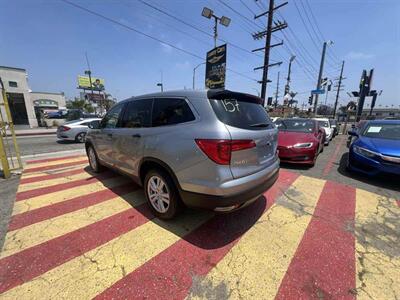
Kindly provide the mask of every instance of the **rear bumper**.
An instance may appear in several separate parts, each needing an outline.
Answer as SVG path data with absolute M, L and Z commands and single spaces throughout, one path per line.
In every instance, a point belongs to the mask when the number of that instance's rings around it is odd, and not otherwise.
M 236 194 L 227 196 L 223 196 L 204 194 L 197 193 L 180 190 L 180 194 L 183 201 L 186 206 L 191 207 L 212 210 L 230 211 L 238 209 L 243 207 L 254 201 L 266 191 L 275 183 L 278 178 L 279 172 L 279 168 L 277 168 L 267 176 L 266 175 L 264 180 L 259 183 L 259 184 L 241 192 Z

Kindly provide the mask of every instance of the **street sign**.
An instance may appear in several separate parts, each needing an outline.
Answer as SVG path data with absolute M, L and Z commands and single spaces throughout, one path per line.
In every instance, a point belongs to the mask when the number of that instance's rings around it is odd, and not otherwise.
M 311 93 L 312 95 L 319 94 L 324 94 L 325 92 L 325 90 L 312 90 Z

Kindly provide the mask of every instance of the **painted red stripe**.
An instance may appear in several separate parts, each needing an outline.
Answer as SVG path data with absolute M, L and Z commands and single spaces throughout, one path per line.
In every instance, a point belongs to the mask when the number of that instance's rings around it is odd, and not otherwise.
M 355 252 L 355 238 L 352 232 L 354 227 L 356 194 L 355 188 L 328 181 L 325 186 L 315 210 L 313 217 L 293 258 L 279 289 L 276 299 L 356 299 L 352 292 L 356 285 Z
M 64 263 L 113 239 L 145 223 L 153 217 L 146 203 L 135 208 L 127 210 L 95 223 L 33 247 L 27 249 L 13 255 L 0 260 L 0 294 L 12 288 L 22 284 Z
M 134 191 L 139 187 L 131 183 L 128 183 L 123 185 L 104 190 L 83 195 L 72 199 L 57 203 L 30 211 L 16 215 L 11 220 L 7 231 L 12 231 L 45 220 L 59 216 L 68 213 L 106 201 L 118 196 L 121 196 Z
M 329 160 L 323 171 L 323 176 L 324 176 L 328 175 L 331 170 L 333 166 L 333 162 L 336 160 L 338 155 L 345 140 L 345 138 L 346 137 L 342 136 L 339 143 L 337 145 L 333 154 Z
M 75 170 L 69 170 L 69 171 L 52 174 L 40 176 L 37 176 L 28 178 L 24 178 L 20 180 L 20 184 L 24 184 L 36 182 L 53 179 L 65 177 L 74 175 L 85 172 L 83 167 Z
M 400 207 L 400 200 L 396 200 L 398 206 Z
M 66 163 L 54 165 L 37 167 L 24 170 L 24 173 L 31 173 L 40 171 L 44 171 L 49 170 L 58 169 L 71 166 L 82 164 L 88 161 L 86 160 L 88 159 L 84 159 L 78 161 Z
M 87 178 L 54 185 L 48 187 L 44 187 L 30 190 L 22 192 L 18 192 L 16 196 L 16 201 L 19 201 L 46 194 L 67 189 L 76 187 L 93 183 L 103 180 L 119 176 L 115 172 L 108 171 L 98 175 Z
M 279 180 L 265 195 L 267 199 L 263 198 L 243 209 L 230 214 L 217 215 L 207 222 L 146 263 L 116 283 L 96 298 L 103 299 L 181 299 L 185 298 L 192 284 L 194 277 L 206 275 L 226 254 L 237 242 L 244 233 L 253 226 L 261 216 L 272 204 L 282 191 L 288 188 L 298 175 L 287 172 L 281 172 Z
M 84 156 L 81 154 L 79 155 L 67 156 L 61 157 L 49 158 L 37 160 L 31 160 L 25 162 L 28 164 L 34 164 L 48 162 L 52 162 L 60 160 L 71 159 L 80 157 Z

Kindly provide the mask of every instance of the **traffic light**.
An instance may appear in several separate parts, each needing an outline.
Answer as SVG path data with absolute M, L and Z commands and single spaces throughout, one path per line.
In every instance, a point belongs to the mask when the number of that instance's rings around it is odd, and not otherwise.
M 272 97 L 268 97 L 267 101 L 267 105 L 270 106 L 272 105 Z
M 313 101 L 312 96 L 309 96 L 309 100 L 308 101 L 309 105 L 312 105 L 313 103 Z

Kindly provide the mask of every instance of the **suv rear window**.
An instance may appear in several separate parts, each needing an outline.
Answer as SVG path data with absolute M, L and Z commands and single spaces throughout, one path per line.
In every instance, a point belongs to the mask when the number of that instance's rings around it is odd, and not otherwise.
M 240 99 L 230 98 L 228 99 L 210 99 L 210 102 L 219 120 L 228 125 L 234 127 L 243 129 L 256 130 L 262 130 L 273 127 L 272 122 L 264 108 L 261 104 L 251 101 L 245 101 L 245 99 Z

